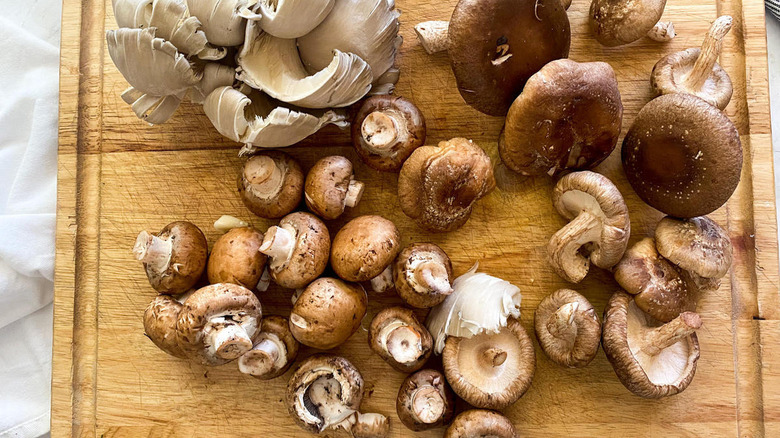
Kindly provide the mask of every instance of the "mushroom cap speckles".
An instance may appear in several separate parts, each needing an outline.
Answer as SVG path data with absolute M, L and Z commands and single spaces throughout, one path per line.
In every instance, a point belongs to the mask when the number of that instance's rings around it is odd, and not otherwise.
M 645 37 L 660 19 L 665 8 L 666 0 L 644 0 L 640 1 L 628 0 L 594 0 L 591 4 L 589 21 L 591 29 L 600 44 L 611 47 L 628 44 Z
M 465 438 L 486 437 L 509 438 L 517 438 L 517 433 L 511 421 L 501 413 L 489 410 L 479 409 L 470 409 L 459 414 L 445 432 L 444 438 Z
M 415 265 L 420 268 L 422 263 L 435 263 L 443 266 L 450 285 L 453 279 L 453 274 L 451 261 L 447 254 L 437 245 L 432 243 L 415 243 L 408 246 L 401 251 L 394 263 L 393 275 L 397 294 L 404 302 L 413 307 L 420 308 L 429 308 L 437 305 L 444 301 L 449 294 L 436 291 L 429 287 L 422 289 L 425 285 L 419 282 L 415 285 L 410 282 L 410 277 L 415 278 L 414 269 Z
M 428 430 L 448 423 L 452 419 L 455 402 L 454 394 L 447 384 L 444 375 L 437 370 L 429 369 L 424 369 L 406 377 L 400 387 L 396 401 L 396 411 L 399 418 L 404 425 L 411 430 L 416 431 Z
M 182 306 L 177 300 L 170 296 L 166 295 L 159 295 L 150 302 L 145 311 L 143 317 L 144 330 L 147 337 L 160 349 L 169 354 L 178 358 L 187 358 L 187 354 L 181 349 L 179 335 L 176 329 L 176 322 Z
M 657 226 L 655 231 L 658 250 L 663 256 L 682 268 L 692 272 L 701 277 L 718 279 L 724 276 L 730 268 L 732 263 L 732 247 L 731 242 L 726 231 L 715 222 L 706 216 L 683 220 L 667 217 L 663 218 Z
M 292 156 L 280 151 L 263 151 L 247 159 L 239 174 L 237 180 L 238 191 L 245 206 L 256 215 L 263 218 L 278 218 L 288 214 L 299 205 L 303 195 L 304 176 L 300 165 Z M 252 161 L 262 159 L 259 157 L 267 157 L 272 159 L 283 175 L 281 185 L 274 188 L 273 193 L 259 195 L 246 177 L 244 170 Z
M 400 234 L 394 223 L 380 216 L 372 215 L 364 215 L 351 220 L 340 229 L 334 238 L 331 250 L 331 266 L 338 276 L 347 281 L 360 282 L 369 280 L 379 275 L 396 257 L 400 251 Z
M 304 192 L 306 205 L 316 215 L 326 220 L 331 220 L 340 216 L 345 210 L 345 200 L 350 183 L 354 178 L 353 163 L 344 156 L 335 155 L 321 158 L 313 165 L 306 176 Z
M 657 94 L 688 93 L 699 97 L 722 110 L 728 105 L 733 93 L 733 86 L 728 74 L 718 63 L 714 64 L 712 72 L 702 87 L 697 90 L 687 87 L 684 81 L 686 77 L 691 71 L 696 60 L 701 54 L 701 48 L 690 48 L 682 51 L 673 53 L 665 56 L 655 64 L 651 77 L 651 85 Z
M 537 307 L 534 318 L 535 333 L 542 349 L 549 358 L 559 365 L 575 368 L 587 366 L 592 360 L 598 351 L 601 335 L 601 324 L 594 308 L 586 298 L 577 292 L 569 289 L 559 289 L 543 299 Z M 559 309 L 568 304 L 576 306 L 573 311 L 567 313 L 568 320 L 560 322 L 565 323 L 565 327 L 554 327 L 550 330 L 551 320 Z
M 195 285 L 202 275 L 206 267 L 208 252 L 208 244 L 202 231 L 192 223 L 184 221 L 177 221 L 166 225 L 156 236 L 171 241 L 172 251 L 169 264 L 164 272 L 158 272 L 149 264 L 144 264 L 145 270 L 150 283 L 155 290 L 164 294 L 177 294 L 184 293 Z
M 255 289 L 265 267 L 267 259 L 266 255 L 258 251 L 264 239 L 264 234 L 251 227 L 240 227 L 231 229 L 225 234 L 219 237 L 212 247 L 212 251 L 208 261 L 207 274 L 209 283 L 233 283 L 241 285 L 251 290 Z
M 433 349 L 433 340 L 431 334 L 419 320 L 411 309 L 396 306 L 383 309 L 374 317 L 369 328 L 368 339 L 369 347 L 386 362 L 399 371 L 407 373 L 414 372 L 422 367 L 430 356 Z M 389 350 L 387 336 L 383 336 L 383 330 L 392 324 L 400 327 L 407 326 L 419 335 L 419 341 L 420 355 L 409 362 L 399 363 Z
M 296 212 L 283 217 L 279 223 L 280 227 L 289 226 L 295 230 L 296 238 L 294 250 L 288 263 L 277 269 L 269 269 L 269 273 L 274 281 L 280 286 L 291 289 L 295 289 L 304 287 L 322 274 L 327 266 L 331 245 L 329 231 L 323 222 L 312 214 L 304 212 Z

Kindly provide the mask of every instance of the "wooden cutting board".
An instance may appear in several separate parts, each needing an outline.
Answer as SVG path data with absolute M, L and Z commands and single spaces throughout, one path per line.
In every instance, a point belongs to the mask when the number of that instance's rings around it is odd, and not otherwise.
M 266 383 L 238 373 L 235 363 L 212 369 L 178 360 L 159 351 L 143 334 L 141 315 L 154 294 L 130 249 L 139 230 L 156 231 L 172 220 L 186 219 L 203 228 L 211 244 L 218 236 L 210 224 L 222 214 L 238 215 L 263 230 L 272 223 L 252 216 L 242 205 L 233 182 L 240 164 L 237 145 L 219 136 L 198 106 L 185 103 L 167 124 L 151 127 L 137 120 L 118 95 L 127 86 L 105 51 L 104 31 L 116 27 L 108 0 L 64 0 L 62 34 L 59 170 L 52 415 L 53 436 L 306 436 L 289 417 L 282 401 L 288 375 Z M 745 157 L 741 184 L 728 204 L 712 215 L 730 234 L 734 247 L 734 265 L 719 291 L 706 295 L 700 307 L 705 327 L 700 331 L 701 357 L 695 379 L 683 394 L 662 400 L 646 400 L 633 396 L 619 383 L 602 351 L 585 369 L 571 370 L 556 366 L 537 348 L 537 368 L 532 387 L 523 398 L 506 410 L 522 436 L 780 436 L 780 300 L 778 296 L 778 262 L 763 0 L 670 1 L 664 18 L 674 21 L 680 36 L 667 45 L 644 40 L 622 48 L 602 48 L 587 32 L 587 0 L 575 0 L 571 11 L 573 60 L 609 62 L 616 70 L 625 107 L 624 134 L 641 107 L 652 98 L 648 73 L 662 54 L 699 45 L 708 26 L 721 13 L 735 17 L 721 61 L 733 80 L 735 91 L 727 112 L 740 130 Z M 584 292 L 600 312 L 616 286 L 609 273 L 595 268 L 582 284 L 568 285 L 547 268 L 544 249 L 548 238 L 565 223 L 550 204 L 551 178 L 520 178 L 497 164 L 498 188 L 478 204 L 469 223 L 455 233 L 426 235 L 400 212 L 396 194 L 396 175 L 377 173 L 362 165 L 350 147 L 348 133 L 331 127 L 289 150 L 307 167 L 323 154 L 344 154 L 357 164 L 356 175 L 368 184 L 361 204 L 330 225 L 331 232 L 357 214 L 381 214 L 397 223 L 404 242 L 435 241 L 451 255 L 457 275 L 479 260 L 481 270 L 511 281 L 523 290 L 522 323 L 530 331 L 534 308 L 543 297 L 562 286 Z M 427 56 L 414 38 L 412 25 L 423 20 L 447 18 L 456 1 L 399 0 L 404 44 L 398 60 L 402 74 L 396 93 L 417 103 L 428 120 L 428 144 L 459 136 L 471 138 L 497 160 L 496 141 L 503 119 L 483 116 L 462 103 L 445 55 Z M 398 422 L 393 403 L 403 377 L 367 349 L 365 330 L 361 330 L 335 352 L 352 360 L 367 381 L 363 410 L 380 412 L 392 418 L 392 437 L 413 435 Z M 661 215 L 641 202 L 624 179 L 617 151 L 597 169 L 615 181 L 628 202 L 632 221 L 632 243 L 651 233 Z M 266 313 L 288 314 L 290 292 L 276 288 L 261 296 Z M 368 318 L 397 298 L 371 296 Z M 415 435 L 441 436 L 443 428 Z

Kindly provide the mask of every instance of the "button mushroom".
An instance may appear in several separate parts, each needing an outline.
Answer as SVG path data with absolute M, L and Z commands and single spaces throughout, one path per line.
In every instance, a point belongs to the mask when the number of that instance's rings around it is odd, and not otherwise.
M 695 331 L 701 327 L 701 319 L 697 313 L 684 312 L 670 322 L 662 325 L 641 311 L 628 294 L 620 291 L 612 296 L 605 310 L 603 333 L 603 348 L 619 379 L 628 390 L 639 396 L 647 398 L 660 398 L 676 394 L 686 389 L 694 377 L 700 353 L 698 340 Z
M 295 159 L 289 155 L 279 151 L 265 151 L 249 158 L 244 164 L 237 180 L 238 191 L 245 206 L 254 214 L 263 218 L 278 218 L 286 215 L 293 211 L 300 203 L 302 197 L 304 177 L 301 167 Z
M 360 326 L 366 312 L 367 298 L 365 291 L 360 285 L 341 281 L 333 278 L 324 277 L 316 280 L 307 286 L 295 300 L 290 316 L 290 329 L 294 337 L 301 343 L 308 346 L 324 350 L 332 349 L 346 341 Z
M 398 195 L 402 211 L 420 226 L 430 231 L 439 232 L 451 231 L 462 227 L 470 216 L 473 204 L 486 195 L 496 186 L 490 158 L 479 146 L 463 138 L 454 138 L 448 141 L 441 142 L 436 146 L 423 146 L 415 150 L 402 166 L 398 182 Z
M 329 233 L 324 223 L 312 214 L 301 212 L 297 212 L 288 215 L 281 219 L 278 226 L 272 226 L 267 231 L 259 251 L 268 256 L 270 260 L 269 267 L 269 273 L 272 279 L 279 285 L 286 288 L 295 289 L 304 287 L 322 274 L 327 265 L 330 248 L 330 240 Z
M 353 146 L 363 162 L 375 170 L 393 172 L 399 171 L 403 163 L 415 149 L 423 145 L 426 137 L 426 131 L 425 118 L 417 107 L 410 101 L 398 96 L 379 95 L 371 97 L 364 101 L 352 124 L 351 133 Z
M 421 431 L 441 426 L 449 422 L 453 415 L 455 400 L 453 392 L 446 383 L 445 378 L 438 370 L 425 369 L 408 376 L 401 385 L 396 402 L 396 411 L 399 418 L 406 427 L 414 431 Z
M 688 94 L 668 94 L 656 98 L 642 108 L 624 139 L 622 149 L 622 162 L 627 179 L 641 199 L 651 206 L 671 216 L 686 218 L 706 215 L 723 205 L 730 197 L 740 180 L 743 153 L 737 129 L 725 114 L 702 99 Z
M 393 270 L 396 292 L 401 299 L 410 306 L 420 308 L 427 308 L 435 306 L 445 300 L 448 295 L 452 293 L 451 280 L 453 274 L 451 262 L 447 254 L 437 245 L 430 243 L 416 243 L 408 246 L 399 254 L 395 261 Z
M 573 368 L 579 368 L 588 365 L 596 355 L 600 344 L 601 332 L 601 324 L 595 310 L 589 301 L 583 296 L 575 291 L 567 289 L 559 289 L 543 299 L 538 306 L 535 312 L 534 322 L 535 332 L 541 348 L 552 361 L 562 366 Z
M 663 218 L 656 227 L 656 244 L 659 252 L 666 258 L 681 268 L 705 279 L 719 279 L 727 273 L 732 263 L 732 247 L 731 242 L 726 231 L 710 218 L 704 216 L 684 220 L 667 217 Z
M 382 310 L 374 317 L 369 328 L 368 339 L 369 347 L 386 362 L 399 371 L 407 373 L 413 372 L 424 366 L 432 351 L 433 341 L 429 332 L 419 321 L 412 310 L 400 307 L 390 307 Z
M 202 231 L 192 223 L 184 221 L 176 221 L 167 225 L 158 233 L 140 232 L 133 248 L 133 254 L 138 261 L 142 262 L 148 279 L 152 287 L 160 293 L 173 295 L 183 293 L 193 287 L 200 278 L 206 267 L 208 250 L 208 244 Z
M 510 169 L 525 175 L 554 175 L 566 169 L 588 169 L 594 167 L 608 157 L 616 145 L 621 129 L 623 108 L 615 74 L 609 64 L 601 62 L 578 63 L 567 59 L 551 61 L 528 80 L 524 89 L 511 106 L 499 142 L 499 152 L 502 160 Z
M 444 438 L 517 438 L 518 436 L 512 422 L 505 416 L 495 411 L 479 409 L 470 409 L 459 414 L 445 432 Z
M 364 188 L 364 183 L 355 179 L 352 162 L 343 156 L 334 155 L 322 158 L 315 163 L 306 176 L 304 193 L 306 205 L 313 213 L 326 220 L 336 219 L 343 213 L 346 207 L 355 207 L 361 199 Z
M 663 41 L 670 39 L 668 35 L 664 35 L 656 27 L 664 11 L 666 0 L 593 0 L 590 7 L 589 19 L 590 27 L 598 42 L 605 46 L 612 47 L 628 44 L 638 40 L 643 37 L 650 36 L 655 40 Z M 659 27 L 668 29 L 669 24 L 665 23 Z
M 173 297 L 166 295 L 159 295 L 150 302 L 143 315 L 144 333 L 156 346 L 165 352 L 175 357 L 184 359 L 188 357 L 186 352 L 182 349 L 179 334 L 176 329 L 176 322 L 183 305 Z
M 391 269 L 391 264 L 400 251 L 400 235 L 398 230 L 392 222 L 380 216 L 372 215 L 365 215 L 353 219 L 342 227 L 335 236 L 331 250 L 331 266 L 338 276 L 347 281 L 358 282 L 372 280 L 372 285 L 382 283 L 381 277 L 375 281 L 373 279 L 383 274 L 383 271 Z
M 578 283 L 587 275 L 591 262 L 598 267 L 605 269 L 611 268 L 619 262 L 627 246 L 630 233 L 630 222 L 626 205 L 621 194 L 611 181 L 603 175 L 588 171 L 569 173 L 558 181 L 553 192 L 553 203 L 557 211 L 570 222 L 553 235 L 547 247 L 550 263 L 556 273 L 569 282 Z
M 259 334 L 255 337 L 255 345 L 238 359 L 238 365 L 240 372 L 265 380 L 275 378 L 285 373 L 294 362 L 298 353 L 299 345 L 290 332 L 288 320 L 283 317 L 274 315 L 263 317 Z
M 232 229 L 225 234 L 219 237 L 212 247 L 212 251 L 207 264 L 207 274 L 209 283 L 233 283 L 241 285 L 251 290 L 256 289 L 266 265 L 267 257 L 258 251 L 264 240 L 264 234 L 251 227 L 240 227 Z
M 731 16 L 720 16 L 711 26 L 701 48 L 691 48 L 665 56 L 654 66 L 651 78 L 651 83 L 656 94 L 686 93 L 695 95 L 722 110 L 728 105 L 733 92 L 732 83 L 727 72 L 717 63 L 717 59 L 721 52 L 722 40 L 731 28 L 733 20 Z

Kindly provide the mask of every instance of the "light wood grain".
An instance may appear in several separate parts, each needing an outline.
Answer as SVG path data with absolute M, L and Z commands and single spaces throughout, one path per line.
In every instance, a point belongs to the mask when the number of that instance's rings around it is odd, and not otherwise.
M 233 182 L 240 163 L 236 145 L 218 135 L 198 106 L 185 103 L 167 124 L 151 128 L 137 120 L 118 95 L 127 86 L 104 51 L 104 29 L 115 27 L 109 0 L 65 0 L 63 10 L 58 208 L 52 411 L 53 436 L 306 436 L 289 418 L 282 400 L 287 376 L 266 383 L 238 373 L 235 363 L 212 369 L 177 360 L 159 351 L 143 335 L 141 315 L 154 294 L 129 249 L 138 230 L 157 230 L 172 220 L 187 219 L 203 228 L 212 244 L 218 235 L 210 225 L 222 213 L 244 218 L 263 230 L 272 223 L 252 216 L 241 204 Z M 589 35 L 586 18 L 587 0 L 576 0 L 570 11 L 573 39 L 571 58 L 578 61 L 605 60 L 616 69 L 625 108 L 624 133 L 641 107 L 652 98 L 648 77 L 654 63 L 665 53 L 698 45 L 711 20 L 725 12 L 736 20 L 720 61 L 734 80 L 735 95 L 726 111 L 739 128 L 745 153 L 742 181 L 731 201 L 711 216 L 727 228 L 735 248 L 735 265 L 720 290 L 705 297 L 700 308 L 705 325 L 699 335 L 702 353 L 695 379 L 685 393 L 655 402 L 634 397 L 618 382 L 602 351 L 585 370 L 558 368 L 537 349 L 537 371 L 530 391 L 506 412 L 524 436 L 780 436 L 780 306 L 773 175 L 769 121 L 764 11 L 762 0 L 670 1 L 664 18 L 674 21 L 680 36 L 664 45 L 644 40 L 623 48 L 603 48 Z M 342 153 L 357 163 L 357 176 L 368 184 L 360 206 L 328 225 L 332 232 L 356 214 L 379 213 L 395 221 L 406 244 L 417 241 L 437 242 L 451 255 L 457 275 L 479 260 L 481 269 L 517 284 L 523 291 L 523 325 L 530 331 L 533 309 L 546 294 L 567 285 L 546 267 L 545 242 L 564 222 L 552 208 L 549 198 L 552 182 L 549 178 L 522 178 L 497 165 L 498 188 L 478 204 L 467 226 L 450 234 L 428 235 L 399 212 L 395 175 L 372 172 L 352 153 L 347 132 L 329 128 L 289 150 L 308 168 L 320 155 Z M 411 25 L 427 19 L 445 19 L 456 1 L 398 0 L 405 42 L 398 61 L 403 75 L 396 91 L 418 104 L 428 120 L 428 144 L 461 135 L 475 140 L 498 162 L 495 142 L 503 120 L 479 114 L 461 102 L 445 55 L 429 56 L 416 44 Z M 395 419 L 394 400 L 403 376 L 368 351 L 364 329 L 335 351 L 353 361 L 363 373 L 368 387 L 363 408 L 390 416 L 393 437 L 413 435 Z M 597 169 L 615 181 L 629 203 L 634 242 L 651 232 L 661 215 L 640 201 L 624 179 L 617 151 Z M 609 273 L 595 269 L 583 283 L 575 286 L 601 311 L 616 286 Z M 267 313 L 289 313 L 289 292 L 274 287 L 261 297 Z M 371 296 L 369 317 L 397 298 Z M 440 436 L 443 428 L 414 436 Z

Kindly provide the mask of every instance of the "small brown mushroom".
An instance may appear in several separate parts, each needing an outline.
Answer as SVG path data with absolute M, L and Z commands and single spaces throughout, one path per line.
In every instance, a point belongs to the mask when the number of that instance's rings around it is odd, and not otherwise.
M 178 358 L 187 358 L 187 354 L 182 350 L 179 335 L 176 329 L 176 322 L 183 305 L 173 297 L 166 295 L 158 295 L 149 304 L 144 313 L 143 320 L 145 335 L 160 349 L 169 354 Z
M 440 304 L 452 292 L 451 279 L 453 275 L 451 262 L 447 254 L 437 245 L 430 243 L 416 243 L 408 246 L 399 254 L 394 263 L 394 280 L 396 292 L 403 301 L 412 307 L 423 308 L 429 308 Z
M 355 179 L 352 163 L 346 157 L 334 155 L 322 158 L 315 163 L 306 176 L 305 187 L 305 201 L 308 208 L 315 214 L 326 220 L 335 219 L 343 213 L 346 207 L 353 207 L 357 205 L 362 195 L 364 188 L 364 183 Z
M 266 255 L 258 251 L 264 240 L 264 234 L 251 227 L 241 227 L 231 229 L 225 234 L 219 237 L 213 246 L 207 265 L 207 274 L 209 283 L 233 283 L 241 285 L 251 290 L 256 289 L 265 268 L 267 259 Z
M 372 320 L 368 335 L 368 343 L 371 349 L 390 365 L 399 371 L 407 373 L 413 372 L 424 366 L 432 351 L 433 341 L 429 332 L 420 322 L 412 310 L 401 307 L 389 307 L 380 311 Z
M 238 367 L 241 372 L 263 380 L 272 379 L 284 374 L 294 362 L 298 354 L 299 344 L 292 335 L 287 318 L 280 316 L 264 316 L 259 334 L 255 337 L 255 343 L 251 350 L 242 355 L 238 361 Z
M 294 337 L 301 343 L 308 346 L 324 350 L 332 349 L 346 341 L 360 326 L 366 311 L 367 303 L 367 297 L 364 289 L 358 284 L 349 283 L 333 278 L 323 277 L 312 282 L 300 293 L 294 303 L 290 316 L 290 329 Z
M 328 230 L 324 223 L 314 215 L 303 212 L 297 212 L 288 215 L 281 219 L 279 225 L 270 227 L 265 234 L 263 243 L 258 250 L 270 258 L 268 267 L 271 278 L 279 285 L 286 288 L 295 289 L 304 287 L 322 274 L 327 265 L 330 249 L 330 238 Z
M 400 251 L 400 234 L 394 223 L 380 216 L 372 215 L 364 215 L 353 219 L 343 226 L 334 237 L 331 252 L 331 266 L 338 276 L 347 281 L 360 282 L 371 280 L 380 275 L 386 270 L 391 269 L 391 264 Z
M 142 261 L 148 279 L 152 287 L 160 293 L 174 295 L 184 293 L 195 285 L 200 278 L 206 267 L 208 251 L 208 244 L 202 231 L 192 223 L 184 221 L 176 221 L 167 225 L 158 233 L 140 232 L 133 248 L 133 253 L 138 261 Z
M 477 144 L 463 138 L 454 138 L 448 141 L 441 142 L 436 146 L 423 146 L 415 150 L 403 166 L 399 175 L 398 186 L 398 195 L 402 211 L 419 225 L 427 230 L 437 232 L 451 231 L 462 227 L 470 216 L 474 203 L 489 193 L 496 186 L 490 158 Z
M 698 340 L 695 331 L 701 327 L 701 319 L 698 314 L 691 312 L 684 312 L 668 323 L 661 324 L 643 312 L 635 303 L 628 294 L 618 290 L 611 298 L 605 310 L 603 333 L 603 348 L 619 379 L 628 390 L 639 396 L 647 398 L 660 398 L 676 394 L 686 389 L 693 379 L 700 353 Z
M 663 218 L 656 227 L 656 244 L 659 252 L 667 259 L 681 268 L 705 279 L 719 279 L 727 273 L 732 263 L 732 247 L 731 242 L 726 231 L 715 222 L 705 216 L 683 220 L 667 217 Z
M 601 332 L 601 324 L 595 310 L 589 301 L 583 296 L 575 291 L 567 289 L 559 289 L 543 299 L 536 309 L 534 323 L 536 336 L 543 351 L 554 362 L 562 366 L 574 368 L 584 367 L 590 363 L 596 355 L 600 344 Z
M 352 142 L 356 151 L 364 163 L 375 170 L 391 172 L 398 172 L 404 162 L 414 150 L 424 144 L 426 136 L 425 118 L 418 108 L 410 101 L 402 97 L 386 95 L 377 95 L 366 99 L 357 114 L 351 128 Z
M 445 432 L 444 438 L 517 438 L 518 436 L 512 422 L 506 417 L 498 412 L 481 409 L 470 409 L 459 414 Z
M 408 376 L 400 386 L 396 403 L 396 411 L 399 418 L 404 425 L 411 430 L 416 431 L 428 430 L 448 423 L 452 419 L 455 402 L 454 394 L 447 384 L 443 375 L 438 371 L 430 369 L 424 369 Z
M 287 215 L 299 205 L 302 197 L 303 187 L 303 172 L 297 161 L 289 155 L 280 151 L 264 151 L 251 157 L 245 162 L 237 181 L 238 190 L 242 200 L 247 208 L 253 213 L 262 218 L 277 218 Z
M 593 0 L 591 4 L 589 21 L 591 29 L 599 43 L 605 46 L 612 47 L 628 44 L 638 40 L 643 37 L 648 36 L 657 41 L 667 41 L 674 37 L 674 30 L 667 32 L 671 23 L 658 23 L 664 11 L 667 0 Z
M 381 414 L 375 413 L 364 413 L 356 412 L 353 417 L 354 425 L 353 423 L 349 431 L 353 438 L 384 438 L 388 436 L 390 427 L 389 420 L 388 418 Z

